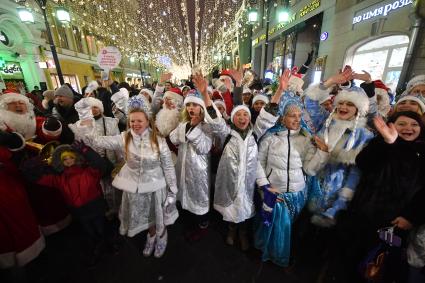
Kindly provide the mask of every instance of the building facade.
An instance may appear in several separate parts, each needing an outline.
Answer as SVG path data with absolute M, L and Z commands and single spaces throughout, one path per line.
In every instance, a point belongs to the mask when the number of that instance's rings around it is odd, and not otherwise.
M 266 44 L 266 26 L 264 22 L 254 30 L 252 41 L 253 70 L 262 75 L 266 69 L 271 69 L 278 74 L 284 68 L 303 65 L 309 51 L 313 51 L 314 59 L 304 80 L 307 84 L 325 79 L 335 73 L 345 65 L 351 65 L 355 71 L 360 72 L 364 70 L 372 74 L 372 79 L 381 79 L 394 91 L 402 86 L 413 76 L 425 72 L 425 43 L 423 33 L 423 21 L 413 13 L 413 0 L 304 0 L 289 2 L 289 22 L 284 24 L 277 23 L 275 10 L 280 6 L 275 7 L 268 2 L 260 1 L 257 5 L 269 5 L 270 17 L 268 33 L 268 44 Z
M 23 84 L 30 92 L 36 85 L 43 89 L 54 89 L 60 84 L 48 40 L 44 21 L 41 14 L 33 12 L 35 23 L 31 24 L 22 23 L 19 18 L 17 10 L 18 6 L 15 1 L 7 0 L 0 0 L 0 88 L 12 88 L 17 84 Z M 60 23 L 53 14 L 53 7 L 49 6 L 54 2 L 48 2 L 48 20 L 57 52 L 65 82 L 71 84 L 75 91 L 80 92 L 85 85 L 92 80 L 101 79 L 101 69 L 97 63 L 97 55 L 100 49 L 105 46 L 103 39 L 80 27 L 77 20 L 73 19 L 71 11 L 71 23 L 67 24 Z M 118 81 L 126 81 L 132 84 L 139 84 L 151 73 L 156 74 L 156 69 L 145 62 L 143 72 L 146 77 L 142 78 L 142 62 L 132 60 L 124 55 L 120 65 L 111 71 L 111 78 Z

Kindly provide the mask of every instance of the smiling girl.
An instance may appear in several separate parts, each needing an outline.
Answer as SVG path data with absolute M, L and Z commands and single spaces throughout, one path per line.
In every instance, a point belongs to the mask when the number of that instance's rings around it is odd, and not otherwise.
M 350 88 L 342 90 L 334 99 L 335 108 L 326 121 L 321 133 L 329 149 L 330 154 L 327 161 L 327 165 L 318 174 L 322 189 L 323 196 L 316 204 L 315 211 L 316 215 L 312 216 L 312 222 L 317 225 L 322 226 L 331 226 L 335 224 L 335 216 L 341 210 L 346 209 L 347 204 L 352 198 L 360 177 L 358 169 L 355 165 L 355 159 L 358 154 L 374 135 L 366 128 L 366 117 L 369 107 L 369 100 L 363 89 L 354 86 Z

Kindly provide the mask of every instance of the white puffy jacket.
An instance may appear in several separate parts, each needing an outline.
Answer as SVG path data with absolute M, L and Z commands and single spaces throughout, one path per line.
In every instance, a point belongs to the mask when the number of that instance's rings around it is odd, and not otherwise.
M 328 153 L 318 150 L 311 142 L 310 138 L 303 135 L 298 131 L 291 131 L 290 135 L 288 140 L 288 132 L 287 130 L 265 136 L 261 142 L 259 148 L 259 160 L 262 167 L 271 186 L 278 190 L 282 193 L 287 192 L 297 192 L 305 189 L 305 179 L 304 174 L 313 176 L 326 164 Z M 289 177 L 289 187 L 288 184 L 288 175 Z

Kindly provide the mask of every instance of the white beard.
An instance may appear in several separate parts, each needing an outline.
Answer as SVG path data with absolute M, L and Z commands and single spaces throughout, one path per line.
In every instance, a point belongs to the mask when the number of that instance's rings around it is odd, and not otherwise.
M 9 127 L 13 131 L 23 135 L 25 139 L 29 139 L 35 137 L 36 127 L 36 121 L 35 117 L 33 113 L 19 114 L 6 110 L 2 109 L 0 111 L 0 130 L 7 130 Z
M 164 108 L 160 110 L 156 116 L 156 125 L 158 129 L 162 136 L 167 137 L 170 133 L 172 131 L 178 126 L 179 122 L 179 117 L 180 113 L 178 109 L 177 108 L 169 110 L 170 109 Z

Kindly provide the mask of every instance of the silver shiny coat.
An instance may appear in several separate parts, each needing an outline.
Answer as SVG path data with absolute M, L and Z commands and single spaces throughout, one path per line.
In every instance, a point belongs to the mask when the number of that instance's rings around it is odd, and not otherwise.
M 209 125 L 203 122 L 199 124 L 186 134 L 186 126 L 188 122 L 180 123 L 178 127 L 170 133 L 170 139 L 172 143 L 178 146 L 178 153 L 176 167 L 176 172 L 178 183 L 179 192 L 176 198 L 181 202 L 182 208 L 198 215 L 205 215 L 209 210 L 210 194 L 209 185 L 210 177 L 209 158 L 209 154 L 212 144 L 212 133 Z
M 225 146 L 219 163 L 215 185 L 214 208 L 222 214 L 225 221 L 236 223 L 242 222 L 252 217 L 255 213 L 253 199 L 255 184 L 257 176 L 264 176 L 264 172 L 257 158 L 258 154 L 258 147 L 252 129 L 243 140 L 239 133 L 233 130 L 229 127 L 216 109 L 217 118 L 213 119 L 206 113 L 206 121 L 209 123 L 214 134 L 220 137 L 232 136 Z M 254 131 L 257 137 L 262 136 L 266 130 L 274 125 L 278 118 L 274 116 L 262 109 L 254 127 Z
M 168 186 L 173 193 L 177 193 L 177 188 L 175 171 L 170 151 L 166 143 L 165 139 L 158 137 L 159 151 L 152 148 L 150 140 L 151 130 L 147 129 L 142 135 L 137 135 L 132 132 L 132 139 L 129 145 L 129 153 L 125 164 L 114 179 L 113 186 L 121 190 L 133 193 L 144 193 L 156 191 Z M 127 132 L 124 132 L 119 135 L 113 136 L 108 136 L 86 135 L 83 140 L 90 145 L 99 148 L 114 150 L 120 150 L 124 157 L 125 155 L 124 137 Z

